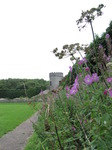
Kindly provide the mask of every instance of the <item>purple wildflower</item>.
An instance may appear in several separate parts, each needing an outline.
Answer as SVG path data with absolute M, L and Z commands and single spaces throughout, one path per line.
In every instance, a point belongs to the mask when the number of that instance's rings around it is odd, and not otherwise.
M 90 70 L 88 66 L 87 68 L 86 66 L 85 71 L 89 71 Z
M 94 83 L 95 82 L 99 81 L 99 77 L 98 77 L 97 73 L 93 73 L 92 75 L 92 79 Z
M 65 91 L 66 89 L 66 95 L 68 99 L 70 95 L 69 92 L 70 90 L 68 86 L 66 86 Z
M 69 66 L 70 71 L 72 74 L 72 68 L 73 67 Z
M 67 92 L 66 95 L 68 99 L 70 96 Z
M 111 98 L 112 96 L 112 91 L 111 87 L 108 91 L 110 96 Z
M 79 85 L 78 80 L 78 76 L 76 76 L 76 78 L 74 82 L 73 87 L 70 89 L 69 90 L 70 95 L 75 95 L 78 91 Z
M 106 54 L 104 54 L 103 58 L 107 58 Z
M 104 95 L 107 95 L 108 90 L 106 89 L 105 88 Z
M 65 89 L 67 91 L 69 91 L 69 87 L 67 85 Z
M 87 59 L 85 58 L 83 58 L 83 62 L 86 63 L 87 63 Z
M 72 130 L 76 131 L 75 130 L 77 129 L 73 126 L 72 125 Z
M 75 82 L 78 81 L 78 76 L 77 74 L 75 81 Z
M 112 77 L 108 78 L 107 77 L 107 81 L 108 83 L 112 82 Z
M 110 35 L 108 34 L 106 34 L 105 38 L 108 39 L 110 38 Z
M 84 123 L 87 123 L 87 120 L 84 120 Z
M 84 81 L 87 85 L 91 85 L 93 81 L 92 77 L 88 74 L 88 75 L 85 76 Z
M 79 77 L 83 76 L 81 75 L 83 74 L 79 73 Z
M 110 61 L 110 57 L 111 56 L 107 57 L 107 61 L 109 62 Z
M 73 84 L 73 88 L 78 90 L 79 86 L 79 83 L 77 82 Z
M 87 60 L 88 59 L 84 58 L 77 63 L 80 65 L 81 65 L 88 62 L 87 61 Z
M 100 43 L 99 48 L 100 49 L 104 48 L 103 47 Z
M 83 60 L 81 60 L 77 63 L 80 65 L 82 65 L 84 63 Z
M 70 90 L 70 95 L 75 95 L 78 91 L 78 90 L 74 85 Z
M 73 86 L 73 87 L 78 89 L 79 88 L 78 77 L 77 75 L 74 83 Z
M 80 124 L 82 124 L 82 121 L 80 119 Z

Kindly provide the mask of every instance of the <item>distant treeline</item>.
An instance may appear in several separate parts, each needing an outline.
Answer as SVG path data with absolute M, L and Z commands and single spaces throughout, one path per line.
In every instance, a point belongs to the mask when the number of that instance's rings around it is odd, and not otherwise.
M 26 96 L 30 98 L 33 96 L 34 96 L 40 93 L 41 90 L 46 90 L 49 86 L 49 82 L 44 80 L 45 79 L 14 79 L 8 78 L 10 79 L 6 79 L 0 80 L 0 98 L 8 98 L 10 99 L 22 97 L 26 97 Z

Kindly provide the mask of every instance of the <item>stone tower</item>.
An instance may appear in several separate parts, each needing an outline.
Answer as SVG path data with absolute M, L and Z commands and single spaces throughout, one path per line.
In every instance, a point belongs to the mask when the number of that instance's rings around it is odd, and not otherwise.
M 63 73 L 59 72 L 55 72 L 53 73 L 49 73 L 50 83 L 50 90 L 54 90 L 55 89 L 59 86 L 59 82 L 63 79 Z

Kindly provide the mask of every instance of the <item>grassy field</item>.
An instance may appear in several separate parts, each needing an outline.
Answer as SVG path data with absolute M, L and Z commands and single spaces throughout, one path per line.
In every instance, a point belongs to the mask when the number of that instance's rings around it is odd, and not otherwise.
M 28 119 L 33 114 L 38 110 L 41 108 L 41 103 L 36 103 L 35 109 L 34 110 L 33 104 L 28 105 L 27 103 L 0 103 L 0 137 L 1 137 L 8 132 L 14 129 L 15 128 L 24 121 Z

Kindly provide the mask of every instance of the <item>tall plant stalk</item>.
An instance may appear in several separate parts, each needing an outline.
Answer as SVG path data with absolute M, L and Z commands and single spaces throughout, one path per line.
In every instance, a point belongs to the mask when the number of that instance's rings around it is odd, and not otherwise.
M 94 47 L 96 55 L 96 61 L 97 69 L 96 70 L 98 74 L 98 60 L 97 53 L 96 42 L 94 32 L 92 22 L 90 19 L 90 24 L 92 32 L 93 37 Z
M 60 147 L 60 150 L 64 150 L 60 140 L 60 137 L 59 136 L 57 127 L 53 116 L 51 112 L 53 122 L 54 124 L 55 129 L 57 137 L 58 142 Z
M 102 5 L 104 4 L 100 4 L 97 8 L 91 8 L 91 9 L 86 11 L 82 11 L 80 19 L 79 19 L 76 21 L 78 26 L 80 24 L 82 23 L 86 23 L 84 25 L 77 27 L 79 28 L 79 32 L 82 28 L 85 28 L 88 22 L 90 24 L 92 32 L 94 47 L 94 48 L 96 55 L 96 62 L 97 68 L 96 66 L 97 70 L 96 68 L 98 74 L 98 63 L 97 50 L 95 41 L 95 37 L 93 28 L 92 21 L 96 19 L 94 18 L 101 16 L 103 13 L 101 9 L 106 6 Z

